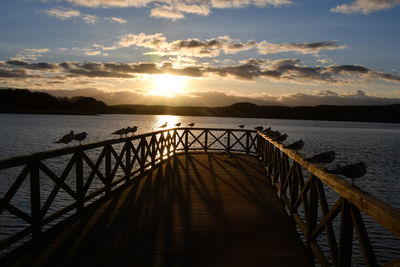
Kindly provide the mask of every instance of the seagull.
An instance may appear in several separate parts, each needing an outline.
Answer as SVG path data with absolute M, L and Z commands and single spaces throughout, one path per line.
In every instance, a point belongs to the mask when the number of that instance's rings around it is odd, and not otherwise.
M 74 135 L 73 139 L 79 141 L 80 146 L 81 145 L 81 141 L 82 141 L 87 137 L 87 133 L 86 132 L 82 132 L 80 133 L 79 133 L 75 135 Z
M 68 146 L 68 142 L 69 144 L 72 140 L 73 142 L 74 136 L 74 132 L 71 130 L 69 134 L 64 135 L 62 138 L 55 142 L 56 143 L 62 143 L 67 144 L 67 148 Z
M 112 133 L 113 134 L 120 135 L 120 138 L 122 138 L 122 135 L 125 134 L 126 136 L 127 132 L 127 128 L 124 128 L 120 129 Z
M 269 127 L 263 130 L 264 133 L 269 132 L 271 131 L 271 127 Z
M 328 172 L 336 174 L 338 174 L 351 178 L 353 184 L 353 179 L 362 177 L 367 171 L 367 167 L 365 163 L 366 162 L 361 161 L 360 162 L 340 167 L 334 170 L 328 170 Z
M 167 127 L 168 122 L 165 122 L 164 124 L 159 127 L 159 128 L 163 128 Z
M 192 122 L 193 123 L 189 123 L 188 126 L 192 127 L 196 124 Z
M 242 127 L 243 129 L 245 125 L 238 125 L 238 127 L 242 129 Z
M 263 126 L 258 126 L 254 128 L 254 129 L 258 131 L 262 131 L 263 130 Z
M 268 133 L 266 133 L 267 137 L 271 138 L 272 139 L 277 137 L 281 135 L 282 134 L 278 131 L 271 131 Z
M 281 142 L 285 141 L 286 140 L 288 136 L 287 134 L 282 134 L 284 135 L 280 135 L 272 139 L 272 141 Z
M 302 149 L 304 146 L 304 142 L 303 140 L 299 140 L 295 142 L 288 145 L 285 145 L 284 148 L 288 149 L 292 149 L 296 151 Z
M 137 130 L 139 128 L 137 126 L 133 126 L 133 127 L 129 129 L 129 133 L 130 131 L 132 133 L 132 137 Z
M 325 169 L 325 164 L 328 163 L 329 163 L 335 160 L 335 155 L 339 155 L 332 151 L 325 151 L 327 152 L 323 152 L 319 154 L 318 154 L 304 160 L 311 162 L 322 163 L 323 163 Z
M 176 127 L 180 127 L 181 126 L 181 122 L 179 122 L 175 124 Z

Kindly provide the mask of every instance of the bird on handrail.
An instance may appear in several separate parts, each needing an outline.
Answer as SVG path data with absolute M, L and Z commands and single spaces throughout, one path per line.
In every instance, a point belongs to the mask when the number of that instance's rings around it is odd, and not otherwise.
M 180 127 L 181 126 L 181 122 L 179 122 L 175 124 L 176 127 Z
M 282 134 L 278 131 L 270 131 L 270 132 L 265 134 L 266 136 L 272 139 L 277 137 L 281 135 Z
M 68 147 L 68 143 L 69 143 L 74 140 L 74 133 L 71 129 L 70 133 L 65 135 L 57 141 L 53 143 L 62 143 L 67 144 L 67 148 Z
M 275 141 L 279 143 L 284 141 L 286 140 L 288 136 L 287 134 L 282 134 L 284 135 L 280 135 L 272 139 L 272 141 Z
M 159 128 L 163 128 L 167 127 L 168 123 L 169 122 L 165 122 L 164 124 L 159 127 Z
M 124 136 L 124 134 L 127 135 L 128 131 L 126 131 L 130 129 L 130 127 L 126 128 L 123 128 L 116 131 L 111 134 L 119 135 L 120 137 L 121 139 L 123 134 Z
M 238 127 L 242 129 L 242 127 L 243 129 L 245 125 L 241 124 L 243 125 L 238 125 Z
M 284 148 L 288 149 L 292 149 L 296 151 L 296 152 L 304 147 L 304 141 L 300 139 L 301 140 L 299 140 L 288 145 L 285 145 Z
M 82 142 L 85 138 L 86 140 L 87 134 L 86 132 L 80 132 L 82 133 L 75 134 L 73 138 L 74 140 L 79 141 L 80 146 L 81 144 L 81 140 Z
M 367 165 L 362 161 L 356 163 L 343 166 L 333 170 L 327 170 L 328 172 L 341 175 L 348 177 L 352 179 L 352 183 L 354 184 L 353 178 L 354 179 L 359 178 L 366 174 L 367 170 Z
M 262 131 L 264 127 L 262 126 L 257 126 L 253 128 L 258 131 Z
M 269 127 L 265 129 L 261 132 L 266 133 L 271 131 L 271 127 Z
M 327 151 L 321 153 L 305 159 L 307 161 L 317 163 L 322 163 L 325 169 L 325 164 L 333 162 L 335 159 L 335 155 L 339 155 L 332 151 Z
M 129 129 L 129 132 L 132 133 L 132 137 L 137 130 L 139 128 L 137 126 L 133 126 L 133 127 Z
M 192 122 L 193 123 L 189 123 L 188 126 L 192 127 L 196 124 Z

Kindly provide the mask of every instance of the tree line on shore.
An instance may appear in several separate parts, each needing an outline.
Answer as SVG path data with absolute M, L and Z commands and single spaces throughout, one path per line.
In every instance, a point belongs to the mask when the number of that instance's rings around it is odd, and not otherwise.
M 70 98 L 62 97 L 56 97 L 43 92 L 34 92 L 24 89 L 16 89 L 9 88 L 0 90 L 0 112 L 7 113 L 35 113 L 58 114 L 142 114 L 157 115 L 162 114 L 175 115 L 198 116 L 234 117 L 255 118 L 296 119 L 303 120 L 325 120 L 348 121 L 379 122 L 385 122 L 400 123 L 400 104 L 388 105 L 349 106 L 329 105 L 288 107 L 286 106 L 260 106 L 250 103 L 237 103 L 230 106 L 220 107 L 167 106 L 163 105 L 119 105 L 111 106 L 107 105 L 103 102 L 91 97 L 85 97 L 79 96 Z

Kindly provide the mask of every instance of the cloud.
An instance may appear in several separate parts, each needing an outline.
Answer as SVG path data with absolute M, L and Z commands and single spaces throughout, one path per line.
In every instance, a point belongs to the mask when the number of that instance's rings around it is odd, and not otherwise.
M 22 61 L 33 60 L 31 61 L 36 60 L 40 57 L 43 56 L 41 55 L 50 51 L 48 48 L 42 48 L 36 49 L 28 48 L 16 53 L 18 54 L 14 57 L 10 58 L 12 60 Z
M 264 55 L 269 54 L 273 54 L 285 52 L 297 52 L 303 54 L 312 54 L 317 55 L 319 51 L 324 50 L 335 50 L 348 48 L 343 45 L 338 45 L 335 41 L 323 42 L 315 42 L 293 43 L 288 43 L 278 44 L 270 43 L 266 41 L 263 41 L 259 43 L 258 42 L 257 46 L 259 53 Z
M 246 50 L 252 49 L 257 44 L 253 41 L 243 42 L 233 40 L 228 36 L 222 36 L 204 41 L 195 38 L 183 40 L 177 40 L 170 42 L 167 41 L 165 36 L 161 33 L 146 35 L 145 33 L 138 34 L 128 34 L 120 38 L 119 46 L 126 47 L 133 46 L 142 47 L 155 50 L 144 54 L 155 54 L 163 56 L 181 56 L 183 55 L 187 57 L 214 57 L 219 56 L 222 50 L 225 54 L 231 54 Z
M 49 16 L 54 17 L 58 19 L 65 20 L 73 18 L 81 18 L 84 23 L 94 25 L 98 19 L 97 16 L 93 15 L 83 14 L 78 10 L 71 9 L 60 7 L 59 8 L 55 8 L 47 10 L 42 11 Z
M 151 8 L 150 15 L 152 17 L 169 19 L 173 21 L 184 18 L 186 14 L 193 14 L 205 16 L 210 15 L 212 8 L 243 8 L 249 6 L 255 6 L 259 8 L 270 7 L 268 6 L 277 7 L 286 6 L 292 4 L 292 1 L 288 0 L 66 0 L 74 5 L 95 8 L 99 7 L 108 8 L 117 7 L 122 8 L 126 7 L 143 8 Z
M 376 71 L 360 65 L 340 65 L 318 66 L 309 66 L 302 64 L 301 60 L 293 59 L 270 60 L 262 59 L 250 59 L 237 65 L 215 66 L 194 65 L 182 67 L 174 67 L 171 62 L 163 62 L 162 64 L 150 63 L 96 63 L 98 62 L 80 64 L 76 62 L 50 63 L 30 63 L 22 61 L 10 61 L 3 63 L 0 67 L 4 72 L 3 77 L 13 78 L 13 75 L 23 75 L 24 73 L 11 72 L 14 70 L 32 70 L 41 71 L 42 75 L 46 70 L 48 79 L 53 75 L 68 77 L 125 78 L 134 78 L 139 74 L 159 74 L 166 73 L 191 77 L 220 77 L 228 79 L 234 79 L 250 81 L 256 79 L 265 79 L 275 81 L 281 80 L 304 84 L 344 84 L 367 83 L 381 81 L 385 81 L 391 83 L 400 84 L 400 77 L 395 75 Z
M 127 23 L 127 20 L 123 19 L 124 18 L 114 17 L 105 17 L 104 19 L 107 21 L 114 23 L 125 24 Z
M 71 9 L 63 8 L 52 8 L 54 9 L 45 10 L 44 13 L 50 16 L 55 17 L 59 19 L 63 20 L 75 17 L 79 17 L 81 15 L 80 11 Z
M 88 51 L 86 52 L 85 53 L 85 54 L 91 56 L 95 56 L 101 54 L 101 51 Z
M 347 14 L 355 14 L 360 13 L 364 15 L 367 15 L 373 12 L 389 9 L 393 8 L 399 5 L 400 5 L 400 0 L 356 0 L 349 4 L 345 4 L 339 5 L 331 9 L 330 8 L 330 12 Z

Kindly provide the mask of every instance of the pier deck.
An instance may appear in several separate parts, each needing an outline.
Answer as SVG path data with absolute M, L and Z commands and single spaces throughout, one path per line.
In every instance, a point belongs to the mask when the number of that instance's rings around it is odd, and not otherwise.
M 161 165 L 141 178 L 137 178 L 127 189 L 103 203 L 96 209 L 91 209 L 76 221 L 60 229 L 53 230 L 44 235 L 41 242 L 20 248 L 6 258 L 8 265 L 53 266 L 313 266 L 313 259 L 310 251 L 305 248 L 298 235 L 292 222 L 265 175 L 260 162 L 256 157 L 235 154 L 197 153 L 188 153 L 169 158 Z

